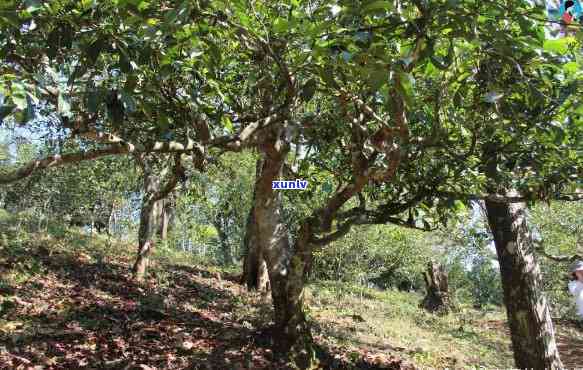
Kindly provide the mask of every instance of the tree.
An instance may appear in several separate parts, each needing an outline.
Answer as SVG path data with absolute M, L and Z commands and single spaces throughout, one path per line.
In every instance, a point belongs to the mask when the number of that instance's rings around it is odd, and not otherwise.
M 159 171 L 160 160 L 151 155 L 139 156 L 135 158 L 139 163 L 143 171 L 144 191 L 142 198 L 142 205 L 140 213 L 140 223 L 138 237 L 138 248 L 136 260 L 133 266 L 132 271 L 136 280 L 141 281 L 144 279 L 150 255 L 155 245 L 156 236 L 160 230 L 163 213 L 164 201 L 168 195 L 175 187 L 184 172 L 180 154 L 176 154 L 174 160 L 174 167 L 170 169 L 166 167 Z
M 257 235 L 257 224 L 255 218 L 255 209 L 256 191 L 253 192 L 252 206 L 247 217 L 245 228 L 245 235 L 243 241 L 243 249 L 244 253 L 243 266 L 243 273 L 241 279 L 241 283 L 246 285 L 249 290 L 265 291 L 269 290 L 269 279 L 266 262 L 264 258 L 262 250 L 258 244 Z M 256 179 L 260 176 L 262 164 L 261 160 L 256 161 Z
M 452 309 L 453 303 L 450 297 L 447 273 L 442 265 L 438 264 L 434 261 L 429 261 L 427 267 L 427 269 L 424 274 L 424 278 L 426 285 L 426 294 L 420 305 L 421 306 L 430 312 L 447 313 Z
M 562 64 L 560 58 L 550 58 L 539 49 L 562 49 L 567 45 L 545 42 L 541 21 L 542 10 L 524 2 L 413 2 L 335 3 L 323 2 L 314 4 L 257 2 L 253 3 L 218 1 L 186 2 L 159 7 L 122 1 L 102 3 L 98 9 L 87 3 L 53 3 L 45 7 L 16 3 L 16 17 L 2 16 L 2 58 L 6 61 L 0 86 L 10 108 L 2 110 L 25 122 L 29 100 L 41 99 L 60 115 L 60 123 L 76 138 L 86 138 L 100 144 L 96 150 L 48 156 L 0 176 L 0 182 L 7 183 L 27 176 L 37 169 L 113 154 L 172 152 L 194 154 L 193 160 L 201 166 L 210 155 L 256 147 L 263 163 L 255 185 L 253 212 L 257 244 L 267 263 L 274 306 L 278 353 L 299 353 L 304 367 L 311 356 L 310 330 L 303 311 L 302 293 L 315 251 L 347 233 L 353 225 L 387 223 L 430 230 L 456 210 L 455 199 L 468 199 L 472 194 L 508 200 L 508 195 L 490 190 L 483 168 L 483 147 L 490 137 L 502 137 L 504 161 L 500 161 L 502 178 L 514 176 L 513 162 L 522 165 L 521 179 L 532 178 L 533 182 L 523 197 L 538 198 L 538 190 L 571 180 L 551 175 L 565 172 L 546 145 L 566 130 L 554 130 L 546 135 L 532 134 L 529 128 L 545 126 L 528 122 L 512 98 L 520 93 L 541 117 L 563 108 L 562 115 L 575 111 L 578 99 L 557 97 L 550 108 L 544 104 L 545 91 L 561 84 L 548 75 Z M 272 181 L 292 175 L 309 179 L 329 176 L 330 180 L 312 184 L 323 192 L 318 196 L 305 191 L 306 208 L 292 224 L 284 218 L 284 195 L 272 187 Z M 289 157 L 300 146 L 310 153 L 297 161 L 299 170 L 287 171 Z M 501 119 L 500 107 L 509 108 L 520 119 Z M 525 164 L 525 151 L 541 156 L 542 162 Z M 520 84 L 507 77 L 512 70 L 522 79 Z M 575 97 L 576 86 L 565 90 Z M 495 179 L 501 189 L 507 182 Z M 58 73 L 50 65 L 62 65 Z M 505 78 L 496 86 L 498 74 Z M 502 105 L 504 95 L 510 104 Z

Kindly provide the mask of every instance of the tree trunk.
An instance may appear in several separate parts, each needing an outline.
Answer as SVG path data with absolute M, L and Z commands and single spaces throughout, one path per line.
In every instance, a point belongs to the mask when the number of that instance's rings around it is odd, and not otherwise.
M 245 253 L 243 264 L 243 274 L 241 282 L 242 284 L 246 284 L 248 290 L 269 291 L 269 278 L 266 263 L 258 243 L 256 235 L 257 229 L 254 216 L 254 207 L 252 207 L 247 218 L 246 229 L 243 249 Z
M 243 275 L 241 279 L 241 283 L 246 285 L 248 290 L 256 290 L 264 292 L 269 291 L 269 277 L 265 260 L 257 239 L 257 225 L 255 219 L 254 210 L 256 199 L 256 191 L 254 190 L 252 205 L 247 218 L 245 234 L 243 242 L 244 259 L 243 262 Z M 258 179 L 261 173 L 262 164 L 262 160 L 258 159 L 256 163 L 256 179 Z
M 521 203 L 499 203 L 486 200 L 487 218 L 493 234 L 500 267 L 505 302 L 516 366 L 520 368 L 539 369 L 560 369 L 562 365 L 556 345 L 553 325 L 547 301 L 543 292 L 540 269 L 535 257 L 535 247 L 526 220 L 526 205 Z M 509 193 L 510 197 L 517 193 Z
M 308 368 L 313 357 L 313 341 L 309 324 L 306 320 L 303 301 L 307 270 L 312 257 L 312 251 L 307 238 L 308 233 L 300 230 L 300 235 L 294 246 L 293 254 L 289 255 L 289 244 L 287 235 L 278 235 L 278 243 L 279 247 L 271 249 L 265 255 L 271 284 L 271 288 L 275 317 L 275 350 L 288 354 L 300 368 Z M 286 248 L 287 253 L 281 254 L 276 253 L 279 248 Z M 282 264 L 285 260 L 286 266 Z M 277 266 L 285 266 L 284 268 Z
M 144 165 L 144 194 L 140 217 L 140 222 L 138 240 L 139 241 L 137 257 L 132 270 L 136 281 L 143 281 L 147 269 L 149 256 L 154 247 L 156 234 L 159 229 L 158 225 L 163 204 L 163 200 L 152 200 L 152 195 L 160 190 L 160 177 L 152 172 L 148 165 Z
M 442 314 L 448 313 L 451 309 L 451 302 L 448 287 L 448 276 L 443 266 L 433 261 L 430 261 L 424 274 L 424 278 L 427 290 L 426 295 L 421 303 L 422 307 L 430 312 L 436 312 Z
M 166 230 L 167 235 L 171 233 L 172 233 L 173 230 L 175 226 L 176 217 L 175 219 L 176 209 L 176 199 L 174 194 L 171 194 L 168 198 L 168 200 L 164 207 L 165 213 L 167 219 Z
M 113 236 L 115 232 L 116 224 L 117 226 L 116 206 L 115 202 L 112 202 L 108 220 L 107 231 L 108 235 Z
M 227 234 L 225 231 L 225 223 L 224 216 L 220 211 L 214 220 L 213 223 L 218 235 L 223 255 L 223 261 L 225 265 L 230 265 L 234 264 L 232 251 L 228 239 Z
M 274 309 L 274 352 L 292 360 L 301 368 L 308 368 L 313 356 L 312 338 L 303 308 L 303 294 L 305 282 L 305 271 L 311 259 L 311 250 L 309 242 L 309 227 L 302 225 L 296 244 L 292 251 L 288 236 L 288 230 L 283 221 L 281 192 L 272 190 L 272 182 L 280 177 L 286 155 L 289 150 L 289 146 L 279 140 L 274 140 L 264 147 L 264 156 L 260 176 L 256 179 L 255 190 L 254 214 L 256 231 L 254 234 L 267 266 Z
M 540 269 L 535 254 L 535 246 L 527 224 L 527 208 L 525 203 L 504 203 L 486 200 L 485 204 L 488 223 L 493 236 L 500 267 L 504 298 L 516 366 L 520 368 L 545 369 L 563 368 L 557 347 L 549 307 L 543 289 Z M 489 191 L 493 194 L 501 193 L 510 197 L 519 195 L 516 191 L 503 188 L 504 180 L 498 169 L 501 163 L 498 149 L 501 144 L 495 140 L 484 147 L 483 158 L 486 174 L 492 182 Z
M 167 240 L 169 222 L 169 218 L 170 216 L 168 208 L 169 208 L 169 203 L 170 203 L 169 199 L 165 199 L 161 201 L 162 203 L 162 207 L 160 214 L 160 218 L 158 234 L 160 240 Z

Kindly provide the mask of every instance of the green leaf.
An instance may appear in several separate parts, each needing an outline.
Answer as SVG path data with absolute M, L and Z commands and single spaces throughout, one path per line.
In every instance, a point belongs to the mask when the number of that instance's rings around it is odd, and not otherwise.
M 405 101 L 406 105 L 410 107 L 413 106 L 413 90 L 414 80 L 411 74 L 403 72 L 399 72 L 399 78 L 396 87 L 402 97 Z
M 105 40 L 102 38 L 98 38 L 97 40 L 88 46 L 86 51 L 89 65 L 94 65 L 96 62 L 98 58 L 100 53 L 104 47 L 105 45 Z
M 431 61 L 428 61 L 426 65 L 424 73 L 428 76 L 430 77 L 434 77 L 438 76 L 439 72 L 439 71 Z
M 569 62 L 564 65 L 563 66 L 563 70 L 568 74 L 573 74 L 579 71 L 579 66 L 577 62 L 571 61 L 573 62 Z
M 42 2 L 39 0 L 27 0 L 25 1 L 26 7 L 26 11 L 29 13 L 33 13 L 41 9 L 42 7 Z
M 452 41 L 450 41 L 450 45 L 449 46 L 447 55 L 443 58 L 435 55 L 432 55 L 429 57 L 434 66 L 440 69 L 441 70 L 445 70 L 449 68 L 453 61 L 455 52 L 454 49 L 454 45 Z
M 234 131 L 233 123 L 232 122 L 229 116 L 225 115 L 224 114 L 221 118 L 221 123 L 226 130 L 230 133 L 233 133 Z
M 125 73 L 127 73 L 131 72 L 132 68 L 131 67 L 130 59 L 127 52 L 123 49 L 120 46 L 119 62 L 119 66 L 121 71 Z
M 283 33 L 288 30 L 289 24 L 289 23 L 286 19 L 282 18 L 277 18 L 274 22 L 273 27 L 275 32 L 278 33 Z
M 454 203 L 454 207 L 456 211 L 462 211 L 466 210 L 466 206 L 465 205 L 462 201 L 459 200 L 455 200 Z
M 393 5 L 391 1 L 382 1 L 378 0 L 380 1 L 374 1 L 369 4 L 364 6 L 363 8 L 363 12 L 366 13 L 371 13 L 381 11 L 389 11 L 393 9 Z
M 386 69 L 381 64 L 380 66 L 376 66 L 368 70 L 368 81 L 372 90 L 375 91 L 379 90 L 382 86 L 388 82 L 388 73 Z
M 27 106 L 24 112 L 26 121 L 30 121 L 34 119 L 35 115 L 34 107 L 34 103 L 35 101 L 39 102 L 32 95 L 28 94 L 27 94 L 26 98 L 27 102 Z
M 566 37 L 553 40 L 546 40 L 543 45 L 543 49 L 546 51 L 558 54 L 563 55 L 568 53 L 570 49 L 570 44 L 575 42 L 575 39 L 572 37 Z

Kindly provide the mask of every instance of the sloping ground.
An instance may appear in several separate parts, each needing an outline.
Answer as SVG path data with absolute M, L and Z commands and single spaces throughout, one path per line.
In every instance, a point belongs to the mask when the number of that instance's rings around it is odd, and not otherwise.
M 429 314 L 417 307 L 423 296 L 412 293 L 406 293 L 395 291 L 378 291 L 356 286 L 349 286 L 335 282 L 322 282 L 311 287 L 308 297 L 313 318 L 326 341 L 340 343 L 347 349 L 362 346 L 378 352 L 388 351 L 414 363 L 421 368 L 497 368 L 501 369 L 514 367 L 509 331 L 505 318 L 505 312 L 498 308 L 487 311 L 479 311 L 461 306 L 459 312 L 442 317 Z M 583 368 L 583 325 L 566 320 L 556 320 L 555 324 L 556 338 L 563 363 L 567 369 Z
M 128 273 L 132 255 L 127 245 L 108 242 L 104 239 L 90 240 L 87 236 L 70 234 L 61 240 L 47 235 L 35 235 L 23 241 L 0 241 L 0 293 L 2 297 L 0 318 L 0 368 L 48 369 L 92 368 L 108 369 L 286 369 L 285 364 L 274 363 L 269 337 L 260 330 L 268 326 L 271 311 L 268 299 L 258 294 L 249 294 L 237 283 L 221 277 L 220 273 L 210 268 L 198 268 L 176 263 L 177 258 L 164 258 L 152 268 L 151 279 L 142 285 L 134 284 Z M 320 350 L 321 368 L 351 369 L 410 368 L 397 357 L 379 353 L 348 357 L 334 346 L 321 346 Z
M 390 290 L 381 291 L 326 282 L 321 284 L 317 289 L 312 289 L 309 298 L 314 318 L 330 341 L 339 340 L 348 347 L 362 345 L 378 351 L 390 351 L 424 368 L 514 368 L 509 336 L 501 335 L 498 330 L 485 327 L 483 322 L 504 317 L 501 311 L 482 312 L 462 307 L 459 312 L 441 317 L 430 314 L 419 308 L 418 304 L 422 299 L 421 295 Z
M 155 256 L 149 280 L 143 284 L 135 284 L 128 274 L 133 252 L 132 246 L 100 237 L 91 237 L 69 231 L 57 238 L 47 234 L 2 235 L 0 228 L 0 368 L 43 369 L 95 368 L 104 369 L 286 369 L 285 364 L 275 362 L 269 337 L 262 329 L 270 325 L 271 308 L 268 296 L 246 292 L 229 274 L 194 262 L 191 256 L 162 250 Z M 469 311 L 441 318 L 426 313 L 416 307 L 420 297 L 413 293 L 385 292 L 333 283 L 318 283 L 311 286 L 306 294 L 322 369 L 413 369 L 412 363 L 422 366 L 459 368 L 480 366 L 512 368 L 512 360 L 508 336 L 502 329 L 502 312 L 486 314 Z M 558 335 L 565 364 L 581 366 L 581 332 L 565 323 L 560 323 Z

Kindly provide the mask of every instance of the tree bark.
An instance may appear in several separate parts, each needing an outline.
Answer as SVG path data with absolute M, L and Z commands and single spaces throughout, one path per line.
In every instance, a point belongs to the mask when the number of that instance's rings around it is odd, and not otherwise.
M 443 266 L 433 261 L 430 261 L 424 274 L 424 278 L 427 290 L 426 295 L 421 303 L 421 306 L 430 312 L 436 312 L 442 314 L 448 313 L 451 309 L 451 302 L 448 287 L 448 276 Z
M 527 209 L 525 203 L 514 203 L 510 204 L 486 200 L 487 217 L 494 239 L 500 267 L 505 302 L 516 366 L 520 368 L 539 369 L 561 369 L 562 365 L 556 345 L 554 330 L 547 301 L 543 292 L 540 269 L 535 256 L 535 246 L 528 228 L 526 217 Z M 517 194 L 506 194 L 512 197 Z
M 174 230 L 176 219 L 176 198 L 174 194 L 171 194 L 171 196 L 169 196 L 167 204 L 165 206 L 165 212 L 167 219 L 166 231 L 168 235 L 169 234 Z
M 241 279 L 241 283 L 246 285 L 248 290 L 268 291 L 270 289 L 269 284 L 269 277 L 265 260 L 257 238 L 257 226 L 255 216 L 256 188 L 254 191 L 252 205 L 247 218 L 245 234 L 243 242 L 244 259 L 243 262 L 243 275 Z M 256 163 L 256 179 L 258 179 L 261 173 L 262 164 L 262 160 L 258 159 Z
M 255 199 L 253 211 L 255 222 L 257 243 L 266 263 L 271 287 L 271 293 L 274 309 L 274 352 L 291 360 L 301 368 L 308 368 L 313 356 L 313 341 L 303 308 L 303 296 L 305 281 L 305 273 L 311 259 L 311 247 L 309 241 L 309 229 L 306 222 L 300 229 L 300 234 L 292 250 L 288 237 L 288 229 L 284 222 L 282 215 L 282 193 L 272 189 L 272 181 L 280 177 L 289 147 L 280 139 L 272 140 L 263 147 L 264 156 L 260 175 L 255 181 Z
M 171 227 L 170 225 L 173 209 L 173 203 L 171 197 L 166 197 L 168 198 L 162 200 L 159 225 L 158 234 L 160 240 L 166 240 Z
M 269 279 L 266 262 L 265 261 L 256 236 L 257 230 L 254 214 L 254 207 L 252 207 L 250 211 L 247 219 L 243 250 L 245 251 L 245 254 L 243 262 L 243 274 L 241 283 L 246 285 L 248 290 L 267 291 L 269 290 Z
M 300 368 L 308 368 L 313 354 L 313 340 L 310 328 L 305 316 L 303 299 L 307 273 L 312 257 L 312 251 L 307 232 L 308 227 L 304 225 L 294 245 L 293 252 L 290 253 L 287 233 L 278 237 L 279 248 L 275 248 L 266 253 L 266 260 L 272 288 L 272 298 L 274 307 L 276 328 L 275 341 L 275 349 L 284 353 L 289 353 Z M 287 248 L 288 253 L 278 256 L 276 251 L 280 248 Z M 284 268 L 278 268 L 279 264 L 284 261 L 287 263 Z
M 535 245 L 527 223 L 527 205 L 523 202 L 506 202 L 487 197 L 485 201 L 486 214 L 493 237 L 500 267 L 504 298 L 516 366 L 520 368 L 545 369 L 563 368 L 556 344 L 554 331 L 549 308 L 543 289 L 540 268 L 535 256 Z M 518 192 L 506 187 L 505 180 L 499 171 L 500 159 L 499 151 L 500 143 L 495 140 L 484 146 L 483 157 L 485 173 L 492 182 L 488 190 L 490 194 L 513 198 L 522 196 Z
M 147 267 L 149 263 L 149 257 L 155 245 L 155 237 L 158 230 L 159 232 L 159 222 L 163 205 L 163 199 L 157 200 L 153 198 L 153 194 L 157 193 L 160 189 L 160 176 L 153 173 L 149 164 L 144 164 L 144 194 L 140 217 L 140 222 L 138 240 L 139 240 L 137 257 L 132 270 L 136 281 L 143 281 L 145 276 Z

